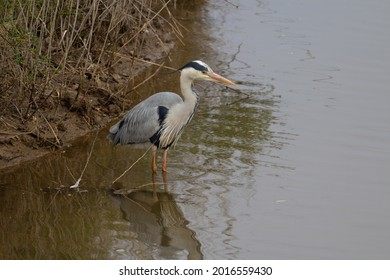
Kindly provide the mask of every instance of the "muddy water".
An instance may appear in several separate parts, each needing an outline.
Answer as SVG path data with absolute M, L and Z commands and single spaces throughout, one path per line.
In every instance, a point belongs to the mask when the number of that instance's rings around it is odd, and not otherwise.
M 171 53 L 173 67 L 199 57 L 217 71 L 240 84 L 234 89 L 203 83 L 197 84 L 202 97 L 198 113 L 183 135 L 176 149 L 170 152 L 168 172 L 166 179 L 159 174 L 153 179 L 150 170 L 150 155 L 146 156 L 115 184 L 115 195 L 110 188 L 112 181 L 141 156 L 145 150 L 126 147 L 112 148 L 105 139 L 107 129 L 98 133 L 93 153 L 78 190 L 67 189 L 81 174 L 96 134 L 81 139 L 68 149 L 14 169 L 2 172 L 0 182 L 0 258 L 23 259 L 318 259 L 365 259 L 390 258 L 390 174 L 390 132 L 389 93 L 390 53 L 388 32 L 390 25 L 388 18 L 390 6 L 385 0 L 369 1 L 286 1 L 231 1 L 236 7 L 225 1 L 218 1 L 181 14 L 188 32 L 182 46 Z M 141 99 L 154 92 L 169 89 L 178 91 L 178 75 L 162 73 L 138 92 Z

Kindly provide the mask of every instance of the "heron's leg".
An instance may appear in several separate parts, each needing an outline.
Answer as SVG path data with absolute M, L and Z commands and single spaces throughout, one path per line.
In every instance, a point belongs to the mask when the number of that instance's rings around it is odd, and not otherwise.
M 157 189 L 156 184 L 156 174 L 154 171 L 152 174 L 152 179 L 153 193 L 156 193 Z
M 162 174 L 164 186 L 164 191 L 167 192 L 168 192 L 168 181 L 166 172 L 163 172 Z
M 157 171 L 156 157 L 156 153 L 157 147 L 154 145 L 153 144 L 152 151 L 152 169 L 153 173 L 156 173 Z
M 166 173 L 167 165 L 167 153 L 168 149 L 165 149 L 163 155 L 162 168 L 162 172 L 165 173 Z

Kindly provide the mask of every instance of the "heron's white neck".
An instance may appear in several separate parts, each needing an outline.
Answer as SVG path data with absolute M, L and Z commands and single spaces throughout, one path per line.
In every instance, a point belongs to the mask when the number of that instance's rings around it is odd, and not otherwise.
M 193 80 L 182 74 L 180 78 L 181 91 L 183 98 L 183 102 L 177 104 L 170 108 L 168 115 L 165 121 L 162 133 L 160 137 L 160 143 L 161 147 L 166 147 L 170 145 L 175 145 L 181 134 L 186 125 L 190 122 L 195 112 L 198 102 L 198 97 L 197 93 L 192 90 L 192 84 Z
M 183 98 L 182 108 L 190 114 L 194 114 L 193 113 L 196 108 L 198 101 L 199 96 L 198 96 L 196 92 L 193 91 L 192 87 L 193 79 L 191 79 L 186 75 L 181 74 L 183 75 L 180 76 L 180 81 L 181 91 Z

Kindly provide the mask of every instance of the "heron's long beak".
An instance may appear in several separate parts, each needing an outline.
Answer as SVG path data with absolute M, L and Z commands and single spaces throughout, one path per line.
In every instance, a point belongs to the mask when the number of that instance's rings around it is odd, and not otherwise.
M 234 86 L 235 86 L 237 85 L 233 82 L 213 72 L 209 73 L 206 74 L 213 80 L 219 82 L 228 84 Z

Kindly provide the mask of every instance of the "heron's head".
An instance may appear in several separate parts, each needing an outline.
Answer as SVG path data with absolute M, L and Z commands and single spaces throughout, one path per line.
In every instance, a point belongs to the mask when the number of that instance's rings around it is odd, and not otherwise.
M 236 84 L 229 80 L 216 73 L 205 63 L 199 60 L 195 60 L 188 63 L 179 69 L 182 73 L 182 75 L 184 75 L 190 79 L 193 80 L 197 79 L 211 81 L 220 83 L 224 83 L 235 86 Z

